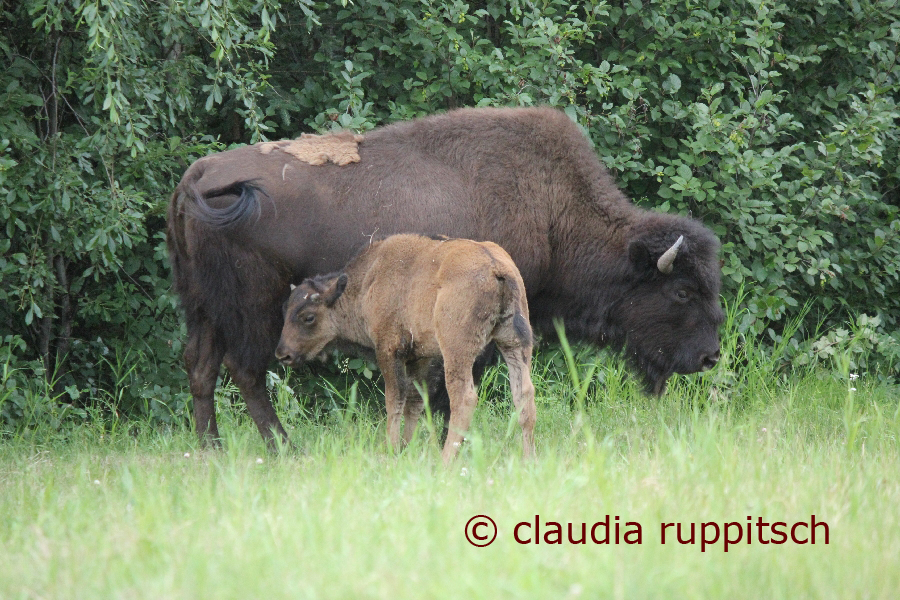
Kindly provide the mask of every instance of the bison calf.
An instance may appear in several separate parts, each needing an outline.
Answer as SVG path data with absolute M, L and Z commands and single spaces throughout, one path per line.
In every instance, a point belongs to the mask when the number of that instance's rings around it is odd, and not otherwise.
M 454 239 L 432 239 L 415 234 L 394 235 L 370 245 L 340 272 L 307 279 L 294 288 L 284 308 L 284 324 L 275 356 L 287 366 L 318 357 L 330 344 L 373 349 L 385 382 L 388 440 L 398 449 L 401 416 L 405 417 L 404 444 L 411 439 L 424 404 L 412 382 L 424 380 L 432 363 L 443 358 L 445 381 L 450 400 L 449 430 L 442 454 L 445 463 L 453 459 L 469 425 L 478 399 L 472 372 L 473 362 L 491 341 L 495 342 L 508 365 L 512 396 L 522 430 L 525 457 L 533 456 L 533 431 L 536 415 L 533 385 L 530 378 L 532 338 L 524 285 L 519 272 L 509 255 L 496 243 Z

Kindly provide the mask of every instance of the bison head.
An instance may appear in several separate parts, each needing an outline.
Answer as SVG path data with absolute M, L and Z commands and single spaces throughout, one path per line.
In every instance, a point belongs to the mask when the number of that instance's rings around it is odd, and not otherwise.
M 312 360 L 323 352 L 326 346 L 339 335 L 333 307 L 338 298 L 344 293 L 348 278 L 344 273 L 338 275 L 320 276 L 313 279 L 306 279 L 298 286 L 292 286 L 292 291 L 284 306 L 284 324 L 276 351 L 276 358 L 285 365 L 296 366 L 305 361 Z
M 710 231 L 695 221 L 664 215 L 653 215 L 632 230 L 627 247 L 627 265 L 622 282 L 625 288 L 610 308 L 608 324 L 614 346 L 624 351 L 629 361 L 643 376 L 648 392 L 658 395 L 664 391 L 666 380 L 674 373 L 686 374 L 710 369 L 718 362 L 720 350 L 718 330 L 725 319 L 719 301 L 721 278 L 718 254 L 719 242 Z

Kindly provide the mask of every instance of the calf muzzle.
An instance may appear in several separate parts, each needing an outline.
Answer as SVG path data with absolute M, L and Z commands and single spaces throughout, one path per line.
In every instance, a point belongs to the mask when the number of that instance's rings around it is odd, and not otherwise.
M 287 349 L 280 345 L 276 348 L 275 355 L 277 360 L 283 364 L 287 366 L 292 366 L 295 362 L 297 357 L 291 352 Z

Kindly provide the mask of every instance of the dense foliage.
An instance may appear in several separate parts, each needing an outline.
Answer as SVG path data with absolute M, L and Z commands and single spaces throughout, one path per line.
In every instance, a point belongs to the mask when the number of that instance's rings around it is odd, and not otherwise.
M 805 314 L 810 323 L 825 322 L 829 331 L 803 330 L 792 342 L 797 360 L 824 358 L 848 343 L 883 373 L 897 372 L 900 310 L 900 106 L 900 7 L 892 0 L 739 0 L 615 0 L 611 2 L 419 0 L 344 2 L 258 0 L 0 0 L 0 224 L 0 365 L 6 364 L 0 396 L 0 423 L 21 424 L 37 418 L 57 423 L 66 411 L 95 408 L 151 414 L 164 421 L 184 416 L 187 398 L 180 356 L 183 335 L 169 283 L 162 233 L 167 196 L 190 160 L 229 145 L 343 127 L 364 131 L 380 124 L 466 105 L 558 105 L 582 125 L 631 197 L 645 207 L 694 215 L 713 228 L 724 242 L 725 296 L 747 291 L 743 332 L 779 339 L 788 320 Z

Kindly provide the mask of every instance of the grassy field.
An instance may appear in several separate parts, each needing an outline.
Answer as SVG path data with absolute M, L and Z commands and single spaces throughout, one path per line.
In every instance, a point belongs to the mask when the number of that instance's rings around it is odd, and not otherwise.
M 581 352 L 570 361 L 544 356 L 536 361 L 534 377 L 538 390 L 537 461 L 523 464 L 518 430 L 505 401 L 481 403 L 473 431 L 456 464 L 445 470 L 426 427 L 400 456 L 391 455 L 384 442 L 384 420 L 375 399 L 322 417 L 294 419 L 288 426 L 299 451 L 267 453 L 250 421 L 225 403 L 220 425 L 226 436 L 224 450 L 199 450 L 191 430 L 158 430 L 142 423 L 92 424 L 59 435 L 38 431 L 0 441 L 0 598 L 599 598 L 896 598 L 900 587 L 900 420 L 897 388 L 844 374 L 812 370 L 779 375 L 768 365 L 743 358 L 744 369 L 733 373 L 725 363 L 704 378 L 678 379 L 661 400 L 642 396 L 621 369 Z M 496 541 L 484 548 L 467 543 L 466 524 L 475 515 L 489 515 L 497 525 Z M 786 523 L 786 544 L 760 543 L 759 520 Z M 826 523 L 816 529 L 815 544 L 796 544 L 789 536 L 792 524 L 809 521 Z M 503 370 L 494 369 L 481 389 L 484 396 L 506 394 Z M 694 544 L 679 544 L 674 524 L 661 544 L 661 525 L 680 522 L 684 542 L 695 522 Z M 602 542 L 607 514 L 612 531 L 609 544 L 593 543 L 590 531 Z M 577 542 L 584 522 L 586 544 L 569 542 L 568 522 Z M 553 521 L 560 524 L 563 544 L 554 544 Z M 483 525 L 468 532 L 485 538 L 491 531 Z M 730 538 L 743 538 L 724 550 L 725 524 Z M 620 517 L 620 543 L 615 544 L 615 516 Z M 780 539 L 766 525 L 762 540 Z M 796 540 L 808 539 L 809 530 L 799 527 Z M 751 543 L 747 545 L 747 519 L 752 516 Z M 713 544 L 713 527 L 722 531 Z

